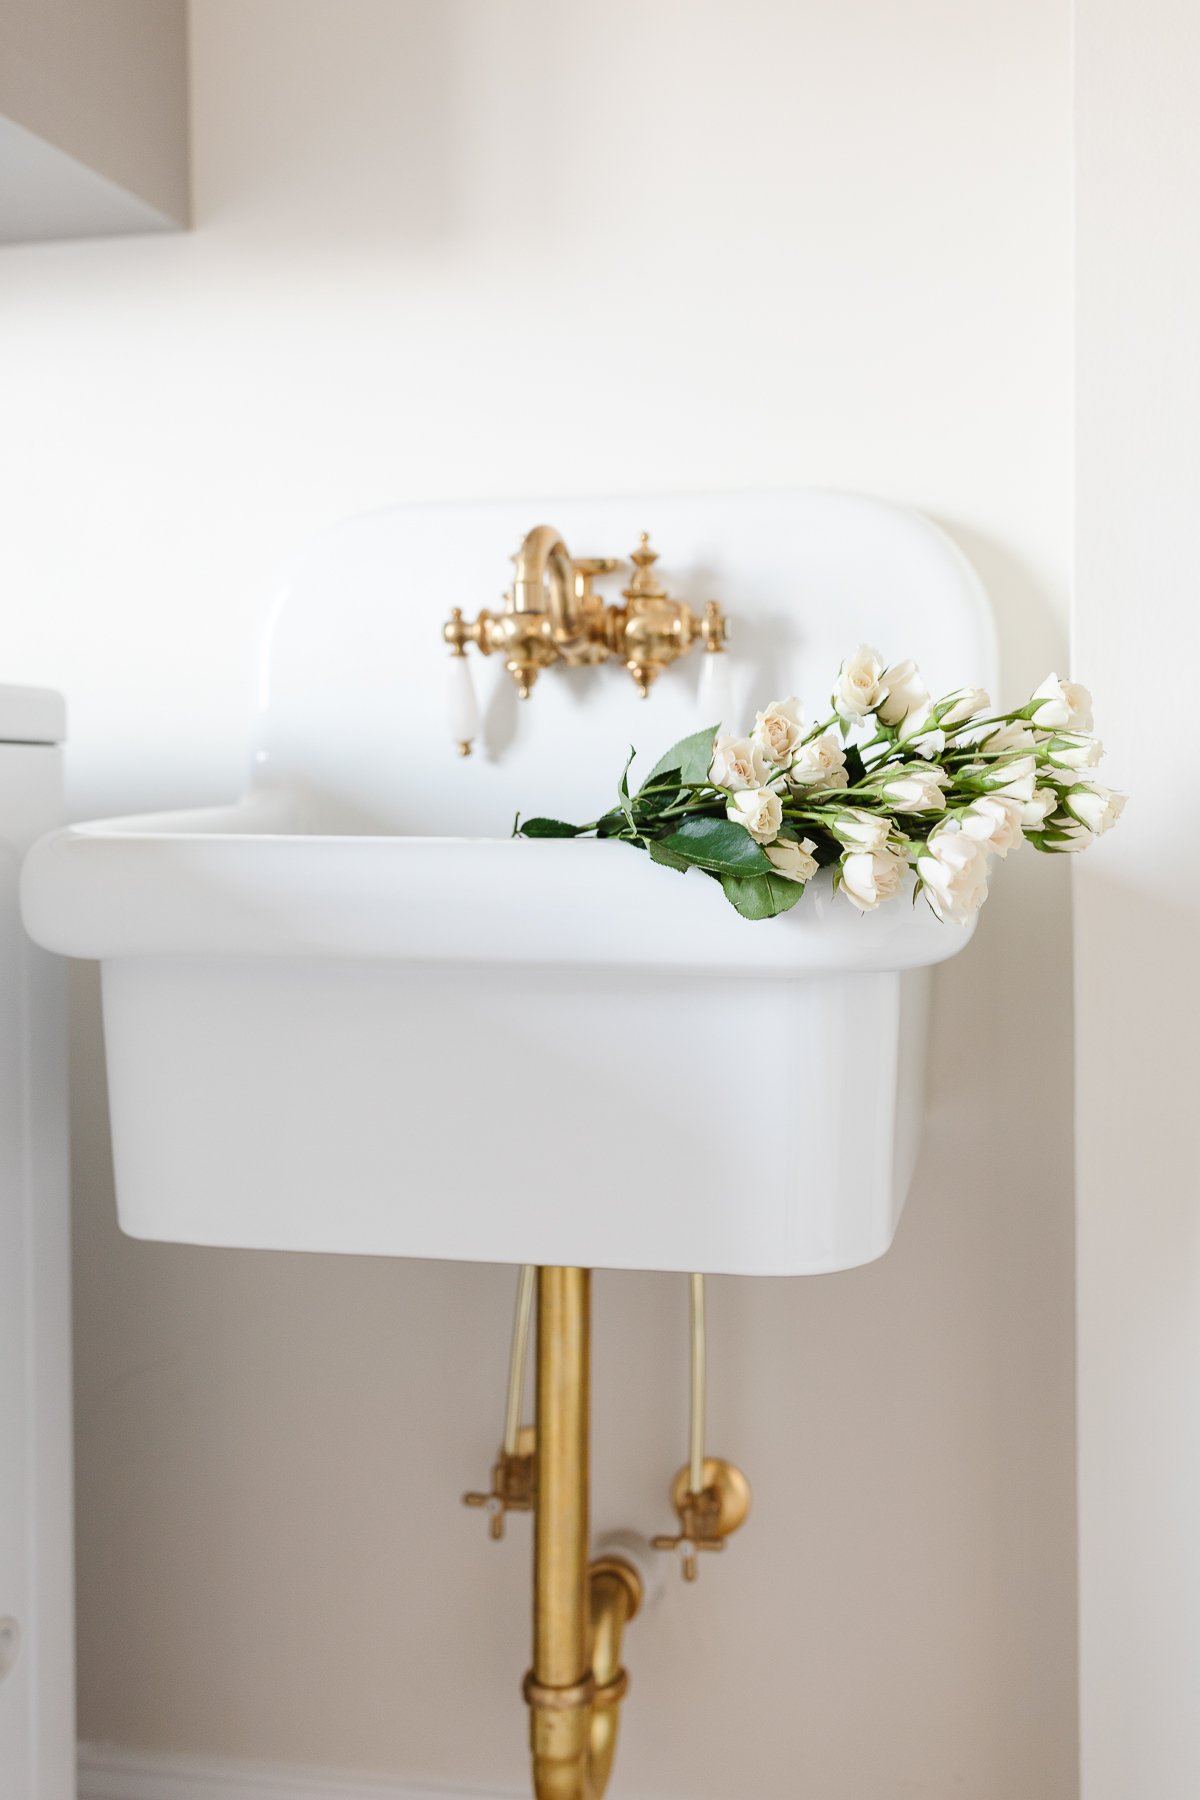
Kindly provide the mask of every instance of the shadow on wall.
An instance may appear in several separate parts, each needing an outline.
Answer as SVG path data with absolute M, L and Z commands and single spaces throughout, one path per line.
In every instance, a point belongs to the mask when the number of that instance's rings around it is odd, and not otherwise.
M 929 515 L 956 542 L 977 571 L 988 592 L 996 618 L 1000 651 L 1000 691 L 994 696 L 1003 706 L 1014 705 L 1021 696 L 1031 692 L 1052 667 L 1066 675 L 1068 650 L 1045 596 L 1029 571 L 1004 545 L 956 521 L 933 514 Z M 1022 646 L 1019 665 L 1012 650 L 1013 644 Z
M 1069 1800 L 1076 1790 L 1075 1731 L 1070 909 L 1066 862 L 1026 855 L 999 866 L 975 943 L 936 973 L 929 1131 L 894 1251 L 860 1272 L 804 1281 L 713 1281 L 711 1445 L 748 1469 L 757 1499 L 750 1525 L 690 1590 L 675 1581 L 629 1645 L 637 1696 L 623 1725 L 621 1780 L 658 1800 L 793 1800 L 798 1785 L 829 1800 L 922 1793 Z M 501 1268 L 186 1249 L 124 1240 L 114 1220 L 95 970 L 74 968 L 80 1733 L 126 1745 L 349 1767 L 523 1789 L 527 1761 L 516 1685 L 528 1659 L 528 1520 L 497 1548 L 457 1496 L 484 1476 L 496 1447 L 513 1276 Z M 595 1291 L 595 1526 L 668 1527 L 666 1484 L 684 1454 L 686 1293 L 681 1277 L 604 1273 Z M 1037 595 L 1001 548 L 954 529 L 994 593 L 1002 634 L 1037 642 Z M 775 1144 L 768 1119 L 748 1143 L 747 1179 L 803 1179 L 804 1146 Z

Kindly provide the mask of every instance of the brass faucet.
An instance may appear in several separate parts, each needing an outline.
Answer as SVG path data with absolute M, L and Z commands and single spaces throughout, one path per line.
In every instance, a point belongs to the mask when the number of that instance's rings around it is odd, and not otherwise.
M 659 557 L 644 532 L 631 558 L 635 570 L 621 597 L 623 604 L 607 604 L 594 588 L 595 579 L 625 567 L 621 559 L 608 557 L 572 558 L 560 533 L 550 525 L 539 525 L 528 533 L 513 560 L 515 573 L 499 612 L 481 611 L 474 621 L 467 621 L 455 606 L 442 632 L 454 658 L 463 658 L 470 643 L 485 655 L 500 653 L 522 699 L 528 698 L 542 670 L 557 661 L 573 666 L 601 663 L 613 658 L 623 662 L 643 697 L 663 670 L 700 641 L 708 653 L 721 653 L 726 639 L 726 621 L 719 603 L 710 600 L 702 616 L 667 592 L 653 568 Z

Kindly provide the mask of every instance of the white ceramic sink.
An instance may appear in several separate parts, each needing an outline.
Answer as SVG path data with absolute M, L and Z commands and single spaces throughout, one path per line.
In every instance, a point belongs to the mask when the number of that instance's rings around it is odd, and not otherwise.
M 957 550 L 924 519 L 852 496 L 805 495 L 399 510 L 331 533 L 291 576 L 268 631 L 261 726 L 249 793 L 231 807 L 74 827 L 42 841 L 24 869 L 25 920 L 40 943 L 101 962 L 120 1222 L 131 1234 L 193 1243 L 556 1264 L 798 1275 L 849 1267 L 887 1250 L 909 1186 L 920 1134 L 929 967 L 961 950 L 969 935 L 901 902 L 863 918 L 819 880 L 784 918 L 749 924 L 700 875 L 676 876 L 620 843 L 515 841 L 504 835 L 516 808 L 587 818 L 606 807 L 631 733 L 651 760 L 695 724 L 692 667 L 669 671 L 647 704 L 630 698 L 619 671 L 549 671 L 520 715 L 501 686 L 485 711 L 491 754 L 459 763 L 438 714 L 438 626 L 448 604 L 487 605 L 521 534 L 544 517 L 559 525 L 576 555 L 620 550 L 647 526 L 682 597 L 723 599 L 754 702 L 799 690 L 815 711 L 839 658 L 862 638 L 922 660 L 935 687 L 993 678 L 992 628 L 979 584 Z

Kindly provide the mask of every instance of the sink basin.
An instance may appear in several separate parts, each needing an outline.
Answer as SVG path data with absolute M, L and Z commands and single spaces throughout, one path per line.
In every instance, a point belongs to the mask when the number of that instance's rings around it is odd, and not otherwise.
M 25 921 L 44 946 L 101 961 L 118 1199 L 122 1227 L 136 1236 L 243 1247 L 754 1274 L 813 1274 L 861 1264 L 888 1249 L 909 1186 L 922 1126 L 925 1023 L 931 966 L 959 951 L 971 935 L 901 901 L 862 918 L 820 878 L 784 918 L 748 923 L 698 874 L 680 878 L 619 843 L 511 840 L 514 809 L 587 817 L 607 806 L 628 741 L 656 754 L 695 725 L 694 670 L 681 663 L 639 704 L 614 670 L 550 671 L 520 714 L 499 678 L 485 710 L 485 755 L 459 763 L 438 712 L 438 624 L 448 604 L 485 605 L 504 575 L 504 558 L 535 518 L 551 518 L 579 555 L 622 548 L 651 524 L 675 591 L 726 603 L 752 704 L 797 690 L 815 713 L 841 656 L 864 637 L 892 656 L 917 655 L 935 688 L 993 678 L 991 622 L 979 582 L 953 544 L 919 516 L 851 495 L 790 495 L 394 510 L 332 532 L 291 572 L 268 626 L 254 770 L 246 796 L 230 806 L 72 827 L 37 845 L 24 868 Z

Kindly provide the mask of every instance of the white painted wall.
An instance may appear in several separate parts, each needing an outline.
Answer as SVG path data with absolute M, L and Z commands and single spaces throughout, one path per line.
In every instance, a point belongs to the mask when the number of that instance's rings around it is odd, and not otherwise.
M 255 641 L 273 571 L 309 530 L 362 508 L 427 496 L 842 484 L 913 502 L 949 528 L 983 572 L 999 612 L 1007 692 L 1022 693 L 1063 656 L 1070 552 L 1069 56 L 1067 0 L 783 7 L 777 0 L 615 0 L 604 8 L 480 0 L 193 0 L 195 231 L 188 238 L 9 250 L 0 263 L 5 678 L 61 682 L 72 695 L 71 801 L 76 815 L 228 795 L 242 779 Z M 757 1511 L 737 1545 L 638 1627 L 620 1780 L 647 1800 L 843 1800 L 1071 1798 L 1075 1791 L 1070 944 L 1065 871 L 1035 858 L 1002 872 L 976 943 L 939 981 L 930 1137 L 896 1250 L 878 1266 L 827 1282 L 715 1284 L 713 1437 L 752 1474 Z M 76 1063 L 81 1730 L 97 1740 L 488 1784 L 522 1782 L 528 1565 L 522 1523 L 498 1550 L 455 1498 L 485 1473 L 494 1446 L 511 1277 L 491 1269 L 205 1253 L 122 1241 L 113 1224 L 93 983 L 78 979 Z M 601 1276 L 597 1284 L 597 1524 L 664 1525 L 664 1479 L 682 1451 L 684 1291 L 657 1277 Z
M 1196 526 L 1200 505 L 1200 332 L 1200 246 L 1193 226 L 1200 203 L 1196 94 L 1200 79 L 1200 19 L 1187 0 L 1149 0 L 1134 13 L 1114 0 L 1081 0 L 1078 9 L 1078 448 L 1076 668 L 1102 695 L 1111 756 L 1133 795 L 1119 831 L 1076 871 L 1076 934 L 1082 1723 L 1085 1800 L 1189 1800 L 1200 1791 L 1200 1726 L 1195 1695 L 1200 1656 L 1200 1430 L 1200 1178 L 1195 1123 L 1200 972 L 1200 856 L 1187 774 L 1195 758 L 1190 685 L 1200 658 Z

